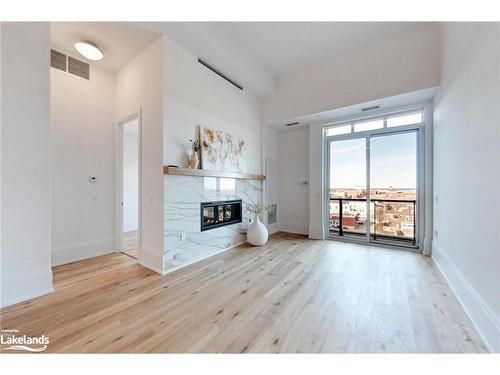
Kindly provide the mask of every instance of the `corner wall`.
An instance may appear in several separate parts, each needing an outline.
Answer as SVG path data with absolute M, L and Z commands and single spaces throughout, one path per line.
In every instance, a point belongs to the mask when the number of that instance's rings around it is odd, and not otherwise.
M 279 206 L 278 211 L 280 230 L 292 233 L 307 234 L 309 231 L 309 184 L 309 127 L 297 128 L 299 129 L 284 130 L 279 133 Z
M 164 36 L 165 76 L 164 84 L 165 94 L 164 100 L 165 116 L 163 147 L 164 147 L 164 163 L 187 167 L 186 149 L 189 145 L 189 139 L 197 139 L 198 126 L 205 126 L 222 130 L 234 136 L 243 138 L 246 143 L 247 172 L 260 174 L 262 170 L 262 147 L 261 103 L 248 89 L 240 90 L 199 63 L 196 56 L 187 49 Z M 188 176 L 164 175 L 165 209 L 164 221 L 165 231 L 165 271 L 169 272 L 238 245 L 246 240 L 245 233 L 249 215 L 243 211 L 243 223 L 200 232 L 200 202 L 234 199 L 242 199 L 243 205 L 260 202 L 262 198 L 262 182 L 258 181 L 218 178 L 208 178 Z
M 163 256 L 164 246 L 163 241 L 164 217 L 163 166 L 163 141 L 164 109 L 163 105 L 164 91 L 164 52 L 163 37 L 160 37 L 130 62 L 116 73 L 116 122 L 122 121 L 134 114 L 141 112 L 141 131 L 140 138 L 141 142 L 140 179 L 141 183 L 140 204 L 140 236 L 139 263 L 159 273 L 163 273 Z M 115 202 L 116 208 L 120 202 Z
M 434 130 L 434 227 L 433 258 L 480 333 L 492 351 L 500 352 L 500 246 L 500 115 L 499 111 L 500 95 L 500 27 L 498 23 L 445 23 L 442 27 L 442 59 L 441 86 L 435 99 Z
M 50 117 L 49 108 L 50 92 L 49 69 L 50 31 L 48 23 L 21 23 L 10 22 L 1 24 L 1 209 L 1 274 L 0 303 L 2 307 L 40 296 L 52 292 L 51 249 L 50 161 Z
M 114 236 L 114 144 L 115 118 L 115 73 L 90 64 L 90 79 L 86 80 L 50 67 L 51 103 L 51 124 L 52 212 L 52 265 L 58 265 L 107 254 L 115 251 Z M 89 182 L 88 176 L 97 176 L 97 182 Z
M 264 182 L 264 199 L 266 204 L 271 205 L 276 205 L 278 211 L 280 209 L 279 182 L 280 160 L 280 151 L 279 132 L 275 129 L 265 126 L 263 128 L 263 137 L 262 141 L 263 147 L 263 154 L 262 158 L 264 175 L 266 175 L 266 179 Z M 267 214 L 266 216 L 266 224 L 270 235 L 280 230 L 280 217 L 279 212 L 276 213 L 276 222 L 270 224 L 267 220 Z

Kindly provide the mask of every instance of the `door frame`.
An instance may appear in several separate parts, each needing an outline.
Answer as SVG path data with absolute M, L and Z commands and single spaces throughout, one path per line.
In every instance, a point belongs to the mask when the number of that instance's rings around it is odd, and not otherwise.
M 115 218 L 115 252 L 119 252 L 123 251 L 123 186 L 124 183 L 123 178 L 123 124 L 137 118 L 138 130 L 138 247 L 140 248 L 141 244 L 142 230 L 142 206 L 141 202 L 142 180 L 142 110 L 140 107 L 139 110 L 116 122 L 115 131 L 115 202 L 114 206 Z
M 426 160 L 425 135 L 428 124 L 428 107 L 424 105 L 414 105 L 388 111 L 380 111 L 373 115 L 355 116 L 347 117 L 340 120 L 323 125 L 323 143 L 325 159 L 324 158 L 323 204 L 324 238 L 338 241 L 359 243 L 367 245 L 385 246 L 423 253 L 424 249 L 425 231 L 427 218 L 425 214 L 427 184 L 425 180 L 426 176 Z M 416 132 L 417 151 L 416 166 L 417 201 L 416 206 L 417 215 L 415 224 L 416 246 L 409 246 L 371 241 L 370 227 L 371 223 L 370 200 L 368 194 L 370 190 L 370 141 L 372 137 L 404 133 L 407 132 Z M 367 213 L 367 229 L 366 238 L 362 240 L 351 238 L 336 237 L 330 235 L 329 220 L 330 197 L 329 193 L 330 183 L 330 142 L 335 141 L 358 139 L 366 139 L 366 153 L 365 157 L 366 163 Z M 385 127 L 385 118 L 384 121 L 384 128 L 369 131 L 330 136 L 326 136 L 326 129 L 338 125 L 361 121 L 414 112 L 422 110 L 422 124 L 410 125 L 389 128 Z

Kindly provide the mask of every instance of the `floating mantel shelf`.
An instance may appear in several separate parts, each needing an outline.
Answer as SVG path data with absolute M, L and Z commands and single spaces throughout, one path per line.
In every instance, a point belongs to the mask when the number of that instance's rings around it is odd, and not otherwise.
M 238 179 L 261 180 L 265 180 L 267 176 L 263 175 L 253 174 L 232 172 L 216 171 L 210 170 L 196 169 L 184 168 L 176 167 L 164 166 L 164 174 L 177 175 L 189 176 L 206 177 L 211 177 L 234 178 Z

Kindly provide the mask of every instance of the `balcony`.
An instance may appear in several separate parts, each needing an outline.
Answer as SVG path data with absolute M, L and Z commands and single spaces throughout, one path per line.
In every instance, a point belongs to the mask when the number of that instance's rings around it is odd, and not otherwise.
M 377 242 L 384 242 L 392 244 L 404 244 L 414 246 L 416 245 L 416 200 L 375 199 L 373 197 L 370 201 L 370 240 Z M 361 238 L 366 239 L 367 235 L 367 198 L 341 198 L 331 197 L 329 211 L 329 225 L 330 235 L 337 237 Z

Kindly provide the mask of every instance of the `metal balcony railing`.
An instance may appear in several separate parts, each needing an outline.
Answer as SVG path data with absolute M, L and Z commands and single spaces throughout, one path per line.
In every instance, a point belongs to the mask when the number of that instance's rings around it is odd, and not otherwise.
M 411 242 L 414 246 L 416 243 L 416 200 L 375 199 L 371 198 L 370 201 L 371 205 L 370 222 L 370 237 L 374 240 L 385 240 Z M 396 220 L 402 216 L 408 215 L 401 215 L 388 209 L 391 203 L 398 205 L 404 204 L 411 205 L 412 224 L 413 226 L 411 236 L 406 235 L 408 231 L 404 231 L 402 227 L 396 228 L 396 235 L 392 235 L 386 232 L 377 233 L 377 226 L 386 224 L 389 218 L 393 223 L 402 222 L 404 220 Z M 338 225 L 331 225 L 334 229 L 338 231 L 337 236 L 344 236 L 345 234 L 360 235 L 366 235 L 366 233 L 357 232 L 348 230 L 344 224 L 344 203 L 351 202 L 367 202 L 367 198 L 338 198 L 330 197 L 330 202 L 338 202 Z M 331 223 L 335 216 L 330 207 L 330 213 L 329 217 Z

